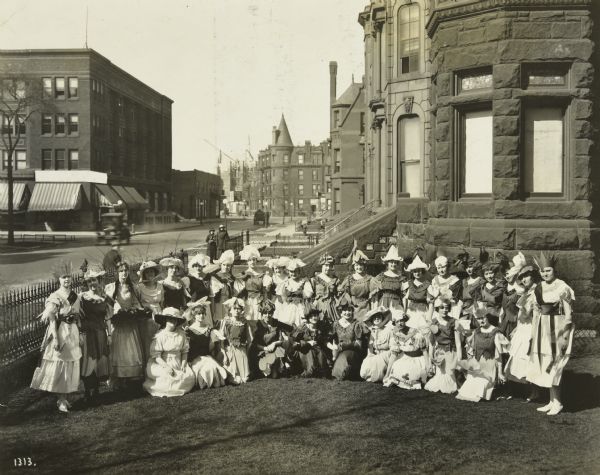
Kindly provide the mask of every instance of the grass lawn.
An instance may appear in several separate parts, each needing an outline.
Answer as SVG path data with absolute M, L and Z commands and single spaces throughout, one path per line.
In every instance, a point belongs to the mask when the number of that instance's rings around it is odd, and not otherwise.
M 242 386 L 198 391 L 179 398 L 159 399 L 146 396 L 125 400 L 113 393 L 102 394 L 102 406 L 76 409 L 67 415 L 58 413 L 53 398 L 29 389 L 21 392 L 21 411 L 16 418 L 6 418 L 0 430 L 0 473 L 46 472 L 61 473 L 91 472 L 98 473 L 375 473 L 437 472 L 452 473 L 600 473 L 600 402 L 585 396 L 574 410 L 551 418 L 537 413 L 534 404 L 525 404 L 519 400 L 473 403 L 459 401 L 450 396 L 419 391 L 407 391 L 361 382 L 339 382 L 327 380 L 284 379 L 255 381 Z M 31 457 L 36 468 L 14 468 L 13 457 Z

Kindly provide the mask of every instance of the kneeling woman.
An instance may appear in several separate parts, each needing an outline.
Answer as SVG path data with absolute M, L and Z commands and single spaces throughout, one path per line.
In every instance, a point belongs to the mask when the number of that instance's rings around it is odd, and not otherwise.
M 336 379 L 340 380 L 353 379 L 358 379 L 361 365 L 364 355 L 364 343 L 363 324 L 354 319 L 354 308 L 350 302 L 343 302 L 338 309 L 341 318 L 334 325 L 333 343 L 327 346 L 332 350 L 334 363 L 332 370 L 332 376 Z
M 327 376 L 328 372 L 327 357 L 324 349 L 326 346 L 327 334 L 320 318 L 320 311 L 313 307 L 310 310 L 305 322 L 302 325 L 295 327 L 292 333 L 294 359 L 298 362 L 302 369 L 301 377 L 312 377 Z
M 396 329 L 394 332 L 394 346 L 399 355 L 395 361 L 391 365 L 388 378 L 384 382 L 384 386 L 396 385 L 401 388 L 408 389 L 421 389 L 426 381 L 429 368 L 429 360 L 427 340 L 421 331 L 422 323 L 421 319 L 417 317 L 412 317 L 404 316 L 396 321 Z
M 394 328 L 391 322 L 391 311 L 383 307 L 379 307 L 368 312 L 365 316 L 364 321 L 370 328 L 370 336 L 368 353 L 361 366 L 360 377 L 369 382 L 383 382 L 391 356 L 390 345 L 392 334 Z
M 490 400 L 497 380 L 503 384 L 506 380 L 502 370 L 502 354 L 509 345 L 508 341 L 496 327 L 492 325 L 491 321 L 497 321 L 497 317 L 493 314 L 476 311 L 476 317 L 479 327 L 473 331 L 471 346 L 473 350 L 473 357 L 466 360 L 461 360 L 459 366 L 466 370 L 466 379 L 458 392 L 457 399 L 477 402 L 482 399 Z
M 196 378 L 187 361 L 189 346 L 185 333 L 180 326 L 185 320 L 180 311 L 172 307 L 167 307 L 155 318 L 161 325 L 164 320 L 164 328 L 155 334 L 150 349 L 150 357 L 146 370 L 147 378 L 143 385 L 145 390 L 155 397 L 169 397 L 180 396 L 192 390 L 195 384 Z
M 284 370 L 284 360 L 286 356 L 286 344 L 280 322 L 273 318 L 275 307 L 273 303 L 267 300 L 263 300 L 258 307 L 258 311 L 262 320 L 257 321 L 253 340 L 250 349 L 250 357 L 253 368 L 256 372 L 256 367 L 266 377 L 278 378 Z
M 188 304 L 188 318 L 192 323 L 188 326 L 186 333 L 189 339 L 189 346 L 188 360 L 195 375 L 199 387 L 202 389 L 225 386 L 228 374 L 224 367 L 217 361 L 221 359 L 221 348 L 224 338 L 218 330 L 212 329 L 209 321 L 211 320 L 208 314 L 208 306 L 211 304 L 205 296 L 198 301 Z

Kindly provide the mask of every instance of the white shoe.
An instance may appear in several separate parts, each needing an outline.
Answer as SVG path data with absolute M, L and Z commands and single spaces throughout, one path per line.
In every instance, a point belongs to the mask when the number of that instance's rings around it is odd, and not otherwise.
M 58 409 L 59 411 L 64 413 L 68 413 L 69 411 L 66 401 L 60 401 L 56 404 L 58 405 Z
M 540 407 L 536 409 L 539 412 L 547 412 L 551 410 L 553 406 L 553 403 L 551 402 L 550 401 L 547 405 Z
M 555 402 L 552 407 L 547 413 L 547 415 L 553 416 L 558 414 L 562 411 L 563 407 L 563 406 L 561 403 L 557 402 Z

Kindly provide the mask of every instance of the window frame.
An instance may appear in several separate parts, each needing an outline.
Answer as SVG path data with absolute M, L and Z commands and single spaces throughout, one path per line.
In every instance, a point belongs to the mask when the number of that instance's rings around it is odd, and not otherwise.
M 53 150 L 51 149 L 42 149 L 41 152 L 41 169 L 44 170 L 53 170 L 54 161 L 53 160 Z M 49 166 L 47 167 L 44 166 L 45 160 L 44 153 L 47 152 L 49 156 Z
M 49 113 L 42 113 L 41 116 L 41 135 L 44 136 L 52 136 L 53 132 L 54 117 L 53 114 Z M 44 126 L 45 118 L 49 118 L 49 131 L 45 132 Z
M 493 138 L 494 140 L 493 125 L 493 105 L 492 101 L 483 101 L 475 103 L 465 104 L 455 107 L 454 114 L 455 112 L 455 141 L 455 155 L 453 175 L 454 187 L 453 186 L 454 201 L 458 200 L 463 201 L 474 201 L 489 200 L 493 198 L 493 171 L 494 151 Z M 474 112 L 489 112 L 492 118 L 492 150 L 491 154 L 492 162 L 492 190 L 488 193 L 465 193 L 466 163 L 465 164 L 466 145 L 466 114 Z
M 67 166 L 66 159 L 66 150 L 64 149 L 55 149 L 54 152 L 54 170 L 66 170 L 66 164 Z M 59 162 L 62 162 L 62 168 L 58 168 Z M 62 158 L 59 159 L 59 153 L 61 153 L 62 151 Z
M 67 82 L 68 98 L 74 100 L 79 98 L 79 84 L 78 77 L 73 77 L 73 76 L 67 78 Z M 72 80 L 76 83 L 74 87 L 72 85 Z
M 55 77 L 54 80 L 54 98 L 58 100 L 64 100 L 66 97 L 66 88 L 65 90 L 66 85 L 65 78 L 63 77 Z M 62 86 L 59 88 L 58 82 L 62 80 Z
M 57 113 L 56 115 L 55 113 L 54 127 L 54 131 L 55 135 L 59 135 L 63 136 L 66 135 L 67 127 L 67 119 L 64 113 Z M 59 125 L 62 125 L 62 132 L 59 132 L 58 129 Z M 62 117 L 62 122 L 58 119 Z
M 522 99 L 520 120 L 521 128 L 519 175 L 519 186 L 521 199 L 528 201 L 564 201 L 569 199 L 571 194 L 569 184 L 571 182 L 570 171 L 571 156 L 570 141 L 571 134 L 569 125 L 571 121 L 570 106 L 570 98 L 566 97 L 561 97 L 536 96 L 532 97 L 525 97 Z M 558 108 L 562 110 L 562 138 L 563 142 L 562 153 L 562 191 L 557 193 L 539 192 L 528 192 L 525 188 L 526 171 L 527 166 L 526 147 L 526 116 L 527 110 L 533 108 L 543 108 L 554 109 Z
M 421 26 L 421 7 L 418 3 L 412 2 L 400 6 L 397 11 L 396 16 L 397 25 L 396 28 L 396 36 L 397 40 L 396 44 L 397 52 L 396 56 L 397 68 L 396 68 L 398 77 L 413 73 L 420 72 L 422 60 L 421 61 L 422 47 L 422 38 L 423 32 Z M 402 57 L 403 43 L 417 40 L 418 46 L 418 50 L 413 55 L 403 56 Z M 410 9 L 417 9 L 417 21 L 416 19 L 418 36 L 414 37 L 410 37 L 410 29 L 412 21 L 410 21 Z M 409 36 L 406 39 L 402 40 L 401 30 L 405 25 L 408 25 Z M 403 9 L 409 10 L 408 22 L 402 22 L 401 17 L 401 13 Z M 416 63 L 414 69 L 411 69 L 411 57 L 416 58 Z M 408 58 L 407 64 L 408 70 L 404 71 L 404 60 Z
M 68 152 L 68 158 L 67 156 L 68 161 L 67 166 L 68 166 L 68 170 L 78 170 L 79 168 L 79 150 L 77 149 L 69 149 Z M 73 160 L 73 158 L 74 153 L 75 154 L 77 158 Z M 73 163 L 75 163 L 78 165 L 75 167 L 73 167 Z
M 67 116 L 67 131 L 68 135 L 73 136 L 78 136 L 79 134 L 79 114 L 77 113 L 69 113 Z M 71 120 L 75 118 L 76 119 L 74 122 Z

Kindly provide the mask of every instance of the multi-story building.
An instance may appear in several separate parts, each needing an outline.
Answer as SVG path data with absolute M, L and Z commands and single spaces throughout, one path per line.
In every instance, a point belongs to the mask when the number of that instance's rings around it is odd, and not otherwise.
M 330 62 L 330 136 L 332 159 L 331 181 L 331 192 L 334 215 L 358 208 L 365 203 L 364 188 L 365 160 L 364 156 L 366 108 L 363 84 L 353 82 L 338 99 L 336 95 L 337 83 L 337 62 Z
M 222 179 L 218 175 L 198 170 L 183 171 L 177 170 L 172 170 L 171 176 L 172 180 L 171 202 L 173 211 L 186 218 L 202 220 L 203 219 L 217 218 L 220 216 L 223 185 Z
M 26 132 L 16 154 L 14 165 L 16 180 L 34 185 L 27 212 L 30 227 L 46 222 L 56 228 L 92 228 L 103 211 L 120 201 L 127 211 L 130 222 L 144 223 L 144 211 L 159 215 L 169 209 L 171 183 L 171 112 L 172 100 L 154 90 L 91 49 L 66 49 L 62 50 L 0 50 L 0 76 L 21 77 L 27 81 L 40 81 L 45 99 L 42 107 L 33 114 L 26 125 Z
M 328 178 L 331 174 L 329 147 L 327 140 L 316 146 L 308 141 L 302 146 L 294 146 L 284 116 L 282 115 L 279 127 L 273 127 L 272 144 L 266 149 L 260 151 L 258 157 L 258 191 L 260 195 L 259 201 L 263 209 L 275 216 L 312 216 L 331 208 L 330 187 L 331 182 Z
M 577 320 L 581 325 L 600 310 L 598 299 L 600 246 L 595 238 L 599 228 L 598 161 L 594 159 L 599 130 L 595 121 L 600 85 L 597 70 L 600 58 L 600 18 L 591 0 L 409 0 L 393 1 L 373 0 L 358 17 L 365 30 L 366 92 L 372 129 L 367 135 L 366 198 L 381 198 L 383 205 L 397 205 L 397 233 L 402 239 L 440 248 L 452 256 L 464 246 L 474 252 L 481 246 L 513 255 L 519 249 L 530 259 L 544 249 L 558 256 L 558 271 L 575 288 Z M 413 158 L 420 160 L 420 172 L 412 174 L 408 169 Z

